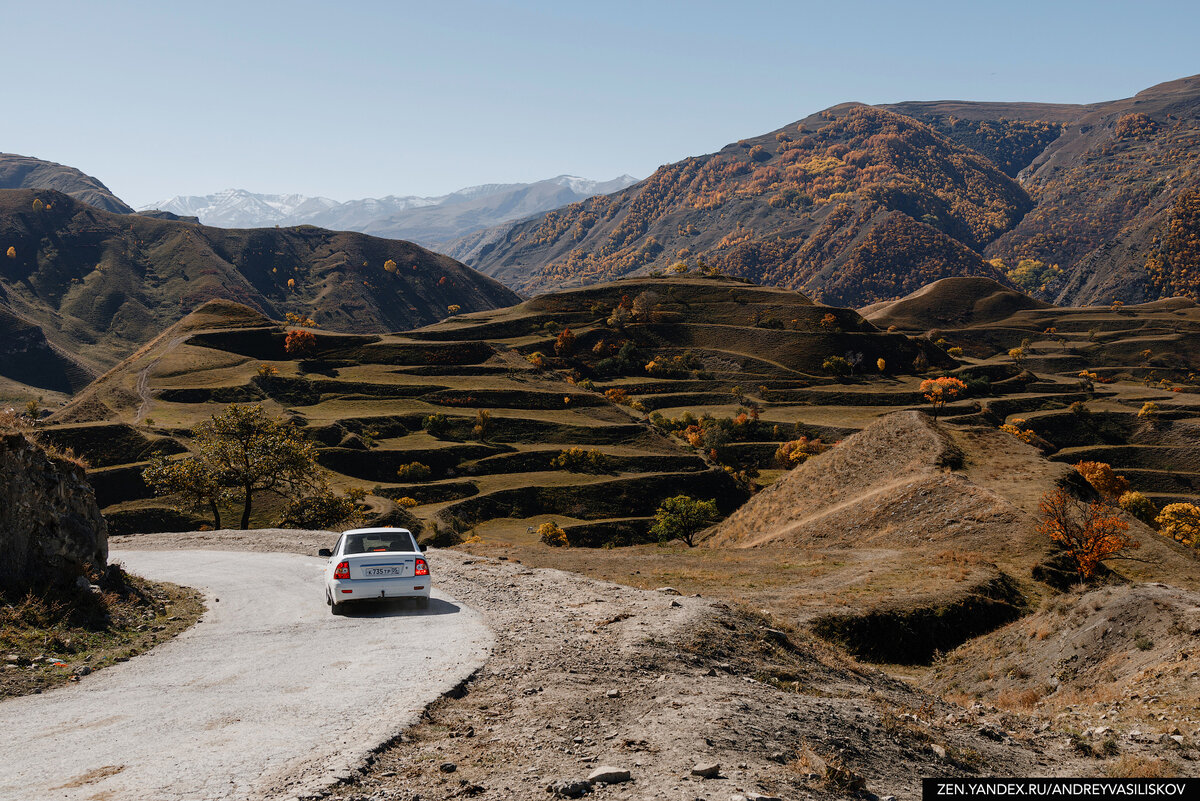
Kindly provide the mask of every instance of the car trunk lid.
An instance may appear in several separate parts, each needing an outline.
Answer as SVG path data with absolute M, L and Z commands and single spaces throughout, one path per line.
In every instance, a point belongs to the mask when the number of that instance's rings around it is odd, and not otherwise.
M 405 577 L 413 577 L 415 573 L 415 563 L 420 555 L 414 553 L 394 552 L 373 552 L 343 556 L 343 560 L 348 563 L 351 579 L 369 579 Z

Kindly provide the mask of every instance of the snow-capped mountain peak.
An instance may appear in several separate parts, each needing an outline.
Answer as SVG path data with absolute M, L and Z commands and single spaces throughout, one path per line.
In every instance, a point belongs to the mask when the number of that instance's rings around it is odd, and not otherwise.
M 229 189 L 202 196 L 178 196 L 144 207 L 141 211 L 157 209 L 183 216 L 195 216 L 205 225 L 229 228 L 244 228 L 309 224 L 332 229 L 361 231 L 378 235 L 403 237 L 428 244 L 449 239 L 520 216 L 538 213 L 594 195 L 618 191 L 637 181 L 627 174 L 603 183 L 567 174 L 529 184 L 489 184 L 467 187 L 445 195 L 431 197 L 390 195 L 380 198 L 365 198 L 343 202 L 297 194 L 260 194 L 241 189 Z M 531 194 L 529 190 L 547 185 L 563 187 L 575 196 L 564 198 L 562 191 Z M 435 223 L 427 219 L 433 207 L 443 207 L 447 213 Z M 409 225 L 409 216 L 426 214 L 426 223 L 416 219 Z

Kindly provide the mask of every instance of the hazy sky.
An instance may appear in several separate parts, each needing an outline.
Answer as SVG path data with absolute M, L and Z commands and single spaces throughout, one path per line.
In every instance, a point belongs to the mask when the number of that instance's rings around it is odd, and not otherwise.
M 0 2 L 4 83 L 0 149 L 69 164 L 94 175 L 135 207 L 178 194 L 204 194 L 228 187 L 329 196 L 338 200 L 390 194 L 439 194 L 470 184 L 527 181 L 568 173 L 604 180 L 625 172 L 643 178 L 660 165 L 768 131 L 839 102 L 953 99 L 1088 102 L 1126 97 L 1150 85 L 1199 72 L 1200 3 L 1188 2 L 734 2 L 571 2 L 253 2 Z

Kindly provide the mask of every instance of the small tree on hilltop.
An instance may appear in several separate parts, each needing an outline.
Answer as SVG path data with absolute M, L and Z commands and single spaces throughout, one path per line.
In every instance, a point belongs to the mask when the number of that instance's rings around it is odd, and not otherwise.
M 696 534 L 719 520 L 720 516 L 714 500 L 701 501 L 685 495 L 678 495 L 665 500 L 655 513 L 655 522 L 650 531 L 661 542 L 667 542 L 674 539 L 681 539 L 689 547 L 694 547 Z
M 939 410 L 948 402 L 957 398 L 967 391 L 966 383 L 957 378 L 944 376 L 933 379 L 926 379 L 921 382 L 919 390 L 934 409 L 934 418 L 937 418 Z
M 1103 502 L 1084 503 L 1060 488 L 1043 496 L 1040 505 L 1042 517 L 1038 524 L 1037 531 L 1057 544 L 1072 558 L 1082 583 L 1092 577 L 1103 560 L 1123 556 L 1127 551 L 1137 548 L 1140 544 L 1128 535 L 1129 524 L 1123 520 L 1112 506 Z

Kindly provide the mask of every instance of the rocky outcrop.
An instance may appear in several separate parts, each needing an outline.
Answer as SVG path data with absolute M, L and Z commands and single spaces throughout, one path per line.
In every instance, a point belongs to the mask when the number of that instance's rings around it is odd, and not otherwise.
M 0 433 L 0 592 L 19 592 L 30 588 L 70 584 L 83 575 L 95 576 L 105 570 L 108 550 L 106 525 L 81 466 L 52 455 L 21 433 Z

